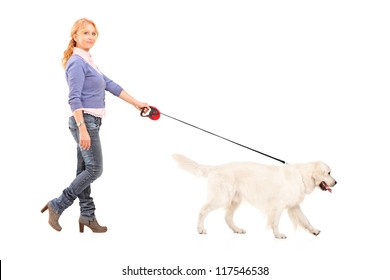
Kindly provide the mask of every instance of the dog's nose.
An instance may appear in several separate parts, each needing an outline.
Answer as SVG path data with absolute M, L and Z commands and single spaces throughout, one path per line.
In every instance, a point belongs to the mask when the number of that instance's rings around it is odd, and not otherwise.
M 335 181 L 334 185 L 338 184 L 337 183 L 337 181 Z

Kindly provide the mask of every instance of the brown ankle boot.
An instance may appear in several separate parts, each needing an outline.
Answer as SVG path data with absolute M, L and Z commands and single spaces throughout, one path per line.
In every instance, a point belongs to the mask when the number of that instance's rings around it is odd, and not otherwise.
M 105 226 L 100 226 L 96 219 L 90 220 L 80 217 L 79 220 L 79 229 L 82 234 L 84 231 L 84 226 L 86 226 L 90 228 L 94 233 L 103 233 L 107 231 L 107 227 Z
M 52 228 L 56 230 L 57 231 L 61 231 L 62 229 L 58 221 L 61 215 L 56 213 L 50 204 L 51 203 L 47 203 L 41 210 L 41 213 L 45 212 L 47 209 L 49 213 L 49 217 L 48 222 Z

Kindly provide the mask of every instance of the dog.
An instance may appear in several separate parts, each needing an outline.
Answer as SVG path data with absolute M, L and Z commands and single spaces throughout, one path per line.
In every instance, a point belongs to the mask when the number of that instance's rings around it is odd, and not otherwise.
M 234 162 L 226 164 L 213 166 L 200 164 L 180 154 L 174 154 L 173 157 L 181 168 L 197 176 L 206 177 L 208 181 L 208 190 L 207 201 L 200 210 L 197 228 L 199 234 L 207 234 L 204 224 L 205 219 L 210 212 L 222 207 L 225 209 L 225 220 L 227 224 L 234 233 L 244 234 L 245 230 L 237 226 L 233 220 L 234 213 L 244 199 L 263 212 L 267 219 L 267 224 L 272 230 L 276 239 L 285 239 L 286 235 L 279 231 L 278 224 L 283 211 L 287 209 L 290 218 L 295 226 L 301 226 L 316 237 L 321 231 L 312 226 L 301 210 L 300 206 L 306 194 L 312 193 L 317 187 L 322 190 L 331 192 L 337 182 L 331 175 L 331 171 L 328 165 L 320 161 L 300 164 L 291 164 L 278 166 L 249 162 Z

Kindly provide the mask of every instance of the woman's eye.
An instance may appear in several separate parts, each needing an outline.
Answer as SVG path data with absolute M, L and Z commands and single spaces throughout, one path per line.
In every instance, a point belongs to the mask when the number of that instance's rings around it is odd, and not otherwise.
M 87 36 L 91 35 L 95 37 L 97 36 L 97 33 L 95 32 L 89 33 L 91 32 L 86 31 L 82 33 L 84 34 L 83 35 Z

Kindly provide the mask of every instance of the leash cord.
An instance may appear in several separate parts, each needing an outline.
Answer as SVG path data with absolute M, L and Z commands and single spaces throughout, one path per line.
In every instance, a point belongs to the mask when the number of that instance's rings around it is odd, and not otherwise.
M 262 155 L 270 158 L 280 162 L 284 164 L 288 164 L 286 162 L 282 160 L 264 153 L 254 149 L 241 144 L 226 138 L 211 132 L 196 126 L 189 123 L 185 122 L 181 120 L 160 112 L 160 114 L 161 114 L 167 117 L 180 122 L 187 125 L 195 128 L 210 134 L 235 144 L 250 150 L 258 153 Z

